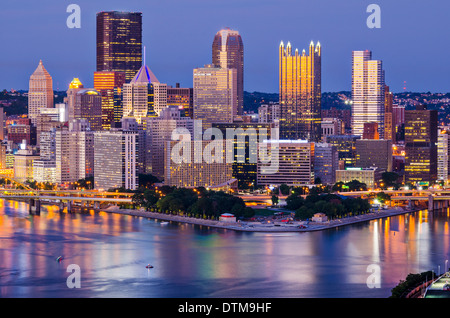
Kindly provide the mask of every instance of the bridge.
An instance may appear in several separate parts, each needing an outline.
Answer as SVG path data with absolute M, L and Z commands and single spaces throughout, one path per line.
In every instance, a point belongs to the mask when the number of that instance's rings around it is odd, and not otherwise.
M 63 211 L 66 207 L 68 213 L 71 213 L 75 202 L 79 202 L 82 207 L 88 208 L 92 208 L 99 211 L 101 203 L 118 204 L 123 203 L 128 204 L 132 203 L 132 197 L 135 193 L 103 192 L 88 190 L 44 190 L 22 189 L 0 189 L 0 199 L 21 200 L 25 200 L 29 202 L 29 210 L 30 214 L 40 214 L 41 204 L 43 202 L 47 202 L 59 205 L 60 211 Z

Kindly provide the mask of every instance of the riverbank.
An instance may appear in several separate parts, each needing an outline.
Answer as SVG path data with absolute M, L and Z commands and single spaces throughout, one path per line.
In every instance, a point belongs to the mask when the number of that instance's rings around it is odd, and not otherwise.
M 147 211 L 144 209 L 132 210 L 134 209 L 120 209 L 117 207 L 110 207 L 103 210 L 104 212 L 143 217 L 169 222 L 176 222 L 192 224 L 238 231 L 255 232 L 305 232 L 325 230 L 368 221 L 376 219 L 399 215 L 418 211 L 421 209 L 409 210 L 398 207 L 387 210 L 381 210 L 362 215 L 349 217 L 341 219 L 333 220 L 326 222 L 316 222 L 296 221 L 288 223 L 279 221 L 265 222 L 226 222 L 215 220 L 200 219 L 191 217 L 165 214 Z M 298 226 L 304 226 L 301 228 Z

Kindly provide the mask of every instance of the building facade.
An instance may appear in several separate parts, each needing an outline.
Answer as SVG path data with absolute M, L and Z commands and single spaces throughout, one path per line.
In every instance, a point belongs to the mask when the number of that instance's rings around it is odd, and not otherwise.
M 364 123 L 373 122 L 378 124 L 379 138 L 384 139 L 384 126 L 385 104 L 385 77 L 382 65 L 382 61 L 376 60 L 372 60 L 372 51 L 364 50 L 366 51 L 353 51 L 352 78 L 352 134 L 355 135 L 363 136 Z
M 142 13 L 138 12 L 123 12 L 114 11 L 110 12 L 101 12 L 97 13 L 96 21 L 97 25 L 96 45 L 97 55 L 97 71 L 115 71 L 124 72 L 126 83 L 131 80 L 142 65 Z
M 36 119 L 39 114 L 39 110 L 43 108 L 52 108 L 54 105 L 54 100 L 53 83 L 52 78 L 48 72 L 43 65 L 42 61 L 40 61 L 38 66 L 31 76 L 29 80 L 28 103 L 28 116 L 33 124 L 35 124 Z
M 202 120 L 204 129 L 210 128 L 212 123 L 232 123 L 237 113 L 237 73 L 236 69 L 229 69 L 218 67 L 214 65 L 206 65 L 202 68 L 193 69 L 193 87 L 194 119 L 198 120 Z
M 244 47 L 242 39 L 238 31 L 225 28 L 219 31 L 218 31 L 214 38 L 212 46 L 212 64 L 225 69 L 236 69 L 236 81 L 237 115 L 243 115 L 244 95 Z
M 321 138 L 321 131 L 320 127 L 321 117 L 321 46 L 319 42 L 315 47 L 312 41 L 309 47 L 309 55 L 307 55 L 304 49 L 301 55 L 298 51 L 292 52 L 292 48 L 290 43 L 285 47 L 282 41 L 279 50 L 279 91 L 280 113 L 280 138 L 292 140 L 299 139 L 307 140 L 313 142 L 318 142 Z
M 437 110 L 429 110 L 423 105 L 418 105 L 415 110 L 405 110 L 405 182 L 415 184 L 430 184 L 437 180 L 437 158 L 438 126 L 438 114 Z

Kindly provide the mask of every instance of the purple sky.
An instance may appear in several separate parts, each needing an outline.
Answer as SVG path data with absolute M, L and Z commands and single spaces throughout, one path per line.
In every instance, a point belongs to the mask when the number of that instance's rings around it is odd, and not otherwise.
M 244 87 L 245 91 L 278 92 L 278 49 L 280 41 L 290 41 L 294 49 L 306 49 L 311 41 L 320 41 L 322 46 L 322 91 L 351 90 L 351 51 L 356 50 L 372 50 L 374 59 L 383 60 L 387 83 L 394 92 L 403 91 L 404 80 L 408 91 L 450 92 L 450 1 L 446 0 L 313 0 L 230 0 L 226 1 L 208 0 L 166 0 L 162 1 L 144 0 L 88 0 L 2 0 L 0 12 L 0 89 L 28 89 L 28 80 L 41 58 L 53 78 L 55 90 L 66 90 L 71 79 L 78 76 L 86 87 L 93 87 L 93 73 L 96 67 L 95 31 L 95 16 L 98 11 L 138 11 L 143 13 L 143 42 L 147 49 L 147 63 L 160 81 L 172 85 L 179 81 L 183 87 L 192 87 L 192 69 L 211 62 L 211 46 L 215 33 L 220 29 L 228 26 L 239 31 L 243 39 L 245 49 L 244 58 Z M 81 7 L 81 29 L 69 29 L 66 25 L 66 8 L 73 2 Z M 366 8 L 371 2 L 381 6 L 381 29 L 369 29 L 366 24 L 367 17 Z

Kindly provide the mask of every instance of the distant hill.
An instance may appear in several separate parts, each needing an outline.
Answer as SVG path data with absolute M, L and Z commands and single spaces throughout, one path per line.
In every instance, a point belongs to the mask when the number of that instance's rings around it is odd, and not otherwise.
M 262 104 L 272 102 L 279 102 L 279 93 L 248 92 L 244 92 L 244 110 L 248 112 L 253 112 L 257 113 L 258 107 Z M 351 92 L 343 91 L 341 92 L 328 92 L 322 93 L 322 109 L 328 109 L 332 107 L 339 108 L 349 108 L 350 106 L 345 104 L 345 100 L 351 98 Z

